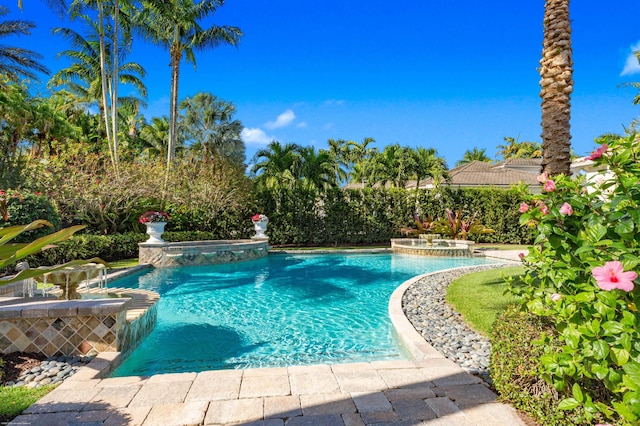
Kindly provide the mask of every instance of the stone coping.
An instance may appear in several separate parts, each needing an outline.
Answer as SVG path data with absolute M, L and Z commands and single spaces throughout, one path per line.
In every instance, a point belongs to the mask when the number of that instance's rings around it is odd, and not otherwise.
M 116 314 L 125 308 L 127 312 L 126 321 L 132 321 L 141 316 L 147 309 L 158 301 L 159 296 L 156 292 L 140 289 L 106 288 L 104 298 L 63 300 L 37 297 L 28 298 L 22 297 L 0 297 L 0 319 L 35 318 L 51 318 L 96 315 L 100 316 Z M 134 267 L 120 270 L 108 274 L 106 281 L 110 282 L 149 268 L 149 265 L 139 265 Z M 92 280 L 89 285 L 97 285 L 97 281 Z M 117 297 L 110 297 L 106 293 L 113 294 Z M 89 294 L 98 295 L 101 293 L 94 292 Z M 56 289 L 50 293 L 56 295 Z
M 392 252 L 391 248 L 381 248 L 359 249 L 314 249 L 310 250 L 292 249 L 272 249 L 270 250 L 270 254 L 335 254 L 362 253 L 366 254 L 369 253 L 373 254 L 384 253 L 390 253 Z
M 47 299 L 35 300 L 32 298 L 11 298 L 0 306 L 0 319 L 35 318 L 52 318 L 82 316 L 92 316 L 113 315 L 127 308 L 131 303 L 131 299 L 127 298 L 94 299 L 92 300 L 55 300 Z
M 162 247 L 166 249 L 172 249 L 179 250 L 184 248 L 197 247 L 211 247 L 222 248 L 233 247 L 254 246 L 261 243 L 265 244 L 269 241 L 265 240 L 240 239 L 238 240 L 209 240 L 189 241 L 173 242 L 153 243 L 149 243 L 143 242 L 138 244 L 139 246 L 146 247 Z

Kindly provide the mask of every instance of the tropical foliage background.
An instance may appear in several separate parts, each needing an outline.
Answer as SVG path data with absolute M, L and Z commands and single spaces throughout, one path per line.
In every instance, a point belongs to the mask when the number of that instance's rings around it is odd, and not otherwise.
M 169 213 L 166 240 L 246 238 L 252 234 L 250 217 L 257 213 L 267 214 L 272 245 L 326 245 L 386 243 L 419 219 L 444 217 L 447 210 L 472 217 L 496 232 L 478 235 L 478 241 L 537 244 L 544 256 L 531 258 L 534 269 L 523 293 L 534 303 L 551 298 L 534 292 L 566 286 L 575 276 L 587 274 L 584 263 L 577 264 L 576 255 L 589 256 L 590 267 L 614 254 L 626 259 L 635 247 L 638 213 L 630 208 L 630 220 L 616 211 L 637 200 L 637 162 L 625 163 L 636 175 L 620 181 L 620 189 L 632 181 L 632 195 L 602 209 L 604 213 L 593 221 L 608 217 L 619 222 L 611 239 L 603 239 L 607 231 L 593 240 L 594 247 L 612 246 L 601 253 L 575 241 L 594 232 L 577 223 L 574 234 L 558 229 L 570 222 L 560 211 L 554 216 L 537 218 L 545 227 L 520 222 L 519 207 L 524 190 L 461 190 L 448 187 L 448 165 L 435 149 L 406 147 L 399 143 L 377 148 L 374 138 L 363 135 L 363 140 L 330 139 L 326 150 L 275 141 L 256 153 L 249 167 L 234 104 L 211 93 L 179 94 L 180 68 L 184 60 L 195 66 L 198 53 L 220 45 L 237 46 L 244 33 L 235 26 L 204 26 L 205 18 L 213 16 L 224 0 L 119 0 L 94 2 L 75 0 L 65 9 L 63 1 L 49 1 L 53 9 L 84 25 L 82 33 L 62 26 L 54 32 L 61 46 L 60 54 L 69 64 L 47 77 L 48 93 L 33 93 L 32 81 L 50 73 L 39 61 L 38 53 L 11 46 L 0 46 L 0 186 L 2 201 L 0 224 L 15 242 L 47 241 L 48 234 L 69 227 L 76 235 L 63 231 L 59 247 L 28 257 L 33 266 L 58 264 L 78 258 L 99 257 L 108 261 L 137 256 L 137 244 L 146 238 L 137 219 L 145 210 L 160 210 Z M 540 397 L 526 388 L 521 408 L 537 412 L 550 424 L 596 419 L 636 425 L 640 414 L 638 407 L 638 348 L 634 341 L 638 319 L 635 294 L 595 293 L 585 277 L 575 287 L 588 286 L 589 293 L 563 294 L 562 309 L 544 314 L 554 317 L 540 326 L 540 313 L 526 305 L 520 309 L 548 344 L 541 349 L 547 362 L 518 362 L 531 367 L 535 378 L 554 376 L 546 382 L 565 395 L 539 409 Z M 542 142 L 524 141 L 508 136 L 497 146 L 499 159 L 542 158 L 542 171 L 551 176 L 568 175 L 571 157 L 570 130 L 570 96 L 573 91 L 569 0 L 547 0 L 545 4 L 543 58 L 541 62 Z M 148 118 L 140 113 L 146 101 L 145 69 L 128 57 L 133 41 L 141 37 L 167 49 L 172 78 L 167 83 L 171 102 L 166 115 Z M 592 338 L 595 331 L 551 325 L 565 317 L 573 325 L 573 308 L 604 294 L 620 309 L 605 312 L 612 318 L 619 311 L 633 327 L 621 334 L 612 327 L 605 340 Z M 518 343 L 505 349 L 511 360 L 534 359 L 533 350 L 522 351 L 522 328 L 505 328 L 499 332 L 498 342 Z M 574 365 L 575 339 L 587 342 L 580 355 L 589 362 L 579 376 L 563 370 L 565 364 L 548 362 L 569 352 L 573 356 L 560 361 Z M 28 35 L 33 26 L 29 21 L 0 21 L 0 36 Z M 591 398 L 584 380 L 591 373 L 599 380 L 605 368 L 613 374 L 601 395 Z M 474 161 L 494 161 L 481 149 L 471 148 L 462 154 L 457 166 Z M 624 349 L 624 361 L 594 354 L 594 340 L 601 352 Z M 558 269 L 555 253 L 561 251 L 565 278 L 559 281 L 550 271 Z M 632 133 L 623 161 L 634 157 L 638 143 Z M 599 198 L 578 204 L 584 195 L 576 189 L 575 207 L 584 210 Z M 619 135 L 602 135 L 599 144 L 624 139 Z M 50 227 L 19 227 L 43 219 Z M 503 367 L 503 382 L 511 386 L 513 376 Z M 515 322 L 521 311 L 513 311 L 507 325 Z M 0 6 L 0 19 L 7 14 L 7 6 Z M 636 267 L 637 255 L 625 265 Z M 132 94 L 122 97 L 121 84 Z M 408 181 L 416 181 L 414 189 L 406 189 Z M 574 410 L 573 418 L 558 410 Z M 546 276 L 533 272 L 542 265 Z M 432 189 L 419 189 L 428 180 Z M 570 383 L 573 397 L 565 393 Z

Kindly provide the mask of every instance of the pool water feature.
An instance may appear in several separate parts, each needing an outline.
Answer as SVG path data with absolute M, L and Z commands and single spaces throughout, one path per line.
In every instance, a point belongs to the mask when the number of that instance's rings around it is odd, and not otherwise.
M 158 269 L 117 280 L 110 286 L 147 289 L 160 293 L 156 327 L 137 349 L 130 354 L 111 376 L 149 375 L 162 373 L 347 362 L 398 359 L 404 358 L 395 339 L 388 313 L 388 301 L 394 289 L 408 279 L 420 274 L 456 267 L 492 263 L 483 258 L 433 258 L 396 254 L 272 254 L 263 258 L 242 263 Z

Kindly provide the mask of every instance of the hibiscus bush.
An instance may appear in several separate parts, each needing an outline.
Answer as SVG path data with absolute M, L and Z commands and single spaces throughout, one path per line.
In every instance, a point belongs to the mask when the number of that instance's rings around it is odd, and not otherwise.
M 589 178 L 582 176 L 571 178 L 561 175 L 551 179 L 544 175 L 539 178 L 544 186 L 542 194 L 526 197 L 520 208 L 522 224 L 537 228 L 537 236 L 524 261 L 528 271 L 521 284 L 513 284 L 511 290 L 522 298 L 523 308 L 536 315 L 550 319 L 556 326 L 555 336 L 543 335 L 539 342 L 544 350 L 540 358 L 543 378 L 564 396 L 557 407 L 561 410 L 580 412 L 586 423 L 605 420 L 612 423 L 636 424 L 640 422 L 640 316 L 638 309 L 640 294 L 635 282 L 640 265 L 640 141 L 634 135 L 602 146 L 590 156 L 601 173 Z

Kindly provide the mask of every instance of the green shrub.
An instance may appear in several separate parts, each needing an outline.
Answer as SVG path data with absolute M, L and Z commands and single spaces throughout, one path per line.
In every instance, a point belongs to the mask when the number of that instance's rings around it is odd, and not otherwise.
M 66 241 L 58 243 L 54 248 L 48 249 L 38 254 L 27 257 L 26 259 L 30 266 L 34 267 L 64 263 L 68 261 L 79 259 L 89 259 L 94 257 L 98 257 L 108 262 L 118 260 L 138 257 L 138 243 L 145 241 L 148 238 L 146 234 L 138 233 L 126 233 L 128 234 L 98 235 L 84 234 L 75 236 Z
M 268 231 L 272 245 L 327 245 L 388 243 L 389 239 L 399 237 L 401 228 L 414 225 L 413 214 L 415 210 L 423 217 L 444 218 L 446 208 L 475 213 L 477 221 L 497 231 L 493 234 L 472 236 L 475 241 L 526 244 L 533 242 L 532 228 L 520 225 L 518 207 L 522 197 L 517 190 L 483 189 L 453 189 L 445 187 L 438 190 L 407 190 L 400 188 L 366 188 L 362 190 L 333 189 L 319 194 L 304 188 L 269 190 L 263 189 L 257 195 L 258 212 L 266 214 L 270 220 Z
M 633 135 L 602 146 L 592 158 L 603 173 L 589 180 L 584 175 L 572 178 L 561 175 L 552 178 L 541 176 L 544 185 L 543 194 L 527 197 L 521 207 L 523 224 L 535 224 L 537 237 L 525 260 L 527 271 L 520 285 L 512 285 L 512 291 L 523 298 L 523 308 L 536 315 L 548 317 L 555 327 L 561 347 L 557 351 L 546 337 L 542 339 L 543 353 L 540 357 L 543 378 L 558 390 L 570 393 L 557 406 L 568 414 L 582 409 L 588 421 L 597 416 L 605 416 L 608 424 L 615 421 L 635 426 L 640 423 L 640 326 L 640 293 L 634 285 L 640 264 L 640 168 L 637 161 L 637 153 L 640 149 L 640 140 Z
M 49 221 L 54 227 L 45 227 L 35 230 L 26 232 L 15 239 L 14 242 L 27 242 L 52 233 L 60 229 L 60 217 L 55 208 L 52 202 L 49 198 L 38 193 L 32 193 L 21 191 L 7 190 L 5 194 L 0 196 L 6 199 L 7 221 L 0 215 L 0 227 L 5 227 L 15 225 L 25 225 L 39 219 Z
M 34 267 L 64 263 L 71 260 L 82 259 L 87 259 L 98 257 L 108 262 L 138 257 L 138 244 L 147 240 L 148 236 L 144 233 L 126 233 L 124 234 L 102 235 L 83 234 L 74 236 L 68 240 L 57 243 L 55 247 L 26 258 L 30 266 Z M 219 239 L 217 233 L 196 231 L 190 232 L 168 232 L 163 234 L 163 239 L 168 242 L 187 241 L 197 241 Z
M 542 348 L 534 343 L 544 333 L 556 334 L 552 324 L 545 320 L 522 312 L 516 307 L 512 305 L 503 312 L 494 322 L 491 333 L 491 349 L 490 368 L 492 381 L 502 401 L 508 402 L 520 410 L 528 414 L 540 424 L 549 425 L 564 425 L 575 424 L 570 422 L 563 423 L 564 414 L 556 411 L 557 404 L 559 400 L 558 392 L 541 378 L 542 368 L 538 359 L 542 354 Z
M 545 369 L 540 360 L 545 352 L 551 350 L 560 353 L 562 344 L 553 323 L 548 317 L 541 317 L 522 311 L 517 305 L 511 305 L 494 322 L 491 333 L 491 351 L 490 370 L 493 383 L 502 401 L 509 403 L 530 416 L 539 424 L 551 426 L 591 425 L 597 423 L 608 423 L 601 414 L 595 413 L 593 418 L 587 420 L 584 410 L 580 407 L 568 412 L 558 409 L 561 401 L 572 396 L 572 389 L 557 390 L 543 378 Z M 599 394 L 600 399 L 605 399 L 610 396 L 601 384 L 587 378 L 581 378 L 577 383 L 583 388 L 589 389 L 593 392 Z M 546 348 L 540 343 L 546 340 Z

